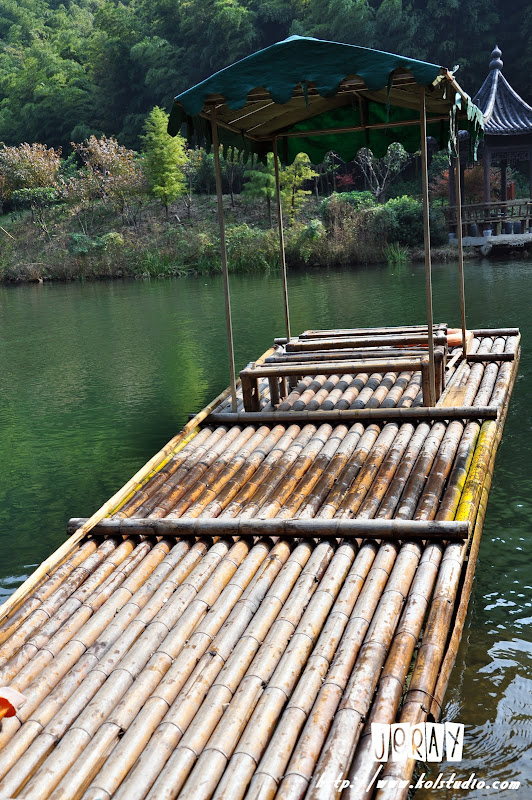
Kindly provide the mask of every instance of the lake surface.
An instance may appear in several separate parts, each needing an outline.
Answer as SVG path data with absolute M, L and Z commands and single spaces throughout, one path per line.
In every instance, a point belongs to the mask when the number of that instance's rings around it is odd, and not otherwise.
M 64 541 L 66 520 L 72 516 L 89 516 L 182 426 L 190 412 L 199 410 L 228 384 L 221 277 L 191 279 L 0 287 L 0 599 L 7 597 L 36 566 Z M 503 262 L 466 262 L 468 327 L 520 326 L 523 337 L 523 356 L 495 472 L 468 619 L 445 704 L 444 717 L 467 724 L 463 762 L 442 765 L 443 773 L 465 779 L 472 771 L 483 780 L 521 780 L 521 790 L 423 791 L 415 797 L 532 798 L 532 636 L 530 523 L 532 519 L 532 415 L 529 401 L 532 385 L 531 313 L 532 261 Z M 413 324 L 425 321 L 424 271 L 420 265 L 293 273 L 289 279 L 292 329 Z M 237 369 L 261 353 L 284 331 L 280 279 L 276 276 L 231 278 Z M 435 264 L 433 274 L 435 320 L 459 326 L 457 266 Z

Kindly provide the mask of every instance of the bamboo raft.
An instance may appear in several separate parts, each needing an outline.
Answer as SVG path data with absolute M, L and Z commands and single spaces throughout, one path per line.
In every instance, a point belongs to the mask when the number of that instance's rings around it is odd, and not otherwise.
M 319 370 L 335 361 L 317 358 L 294 362 L 290 342 L 277 343 L 245 372 L 295 362 L 296 372 L 272 385 L 271 374 L 258 376 L 258 411 L 248 411 L 241 382 L 237 386 L 237 409 L 233 412 L 229 389 L 197 415 L 89 520 L 70 520 L 71 537 L 6 603 L 0 613 L 0 685 L 20 691 L 26 699 L 0 729 L 0 797 L 33 800 L 151 800 L 225 798 L 335 798 L 339 776 L 355 783 L 341 797 L 389 800 L 407 796 L 399 789 L 366 790 L 379 766 L 371 752 L 370 723 L 417 722 L 438 718 L 464 623 L 495 460 L 519 363 L 521 337 L 516 329 L 472 331 L 465 358 L 461 345 L 445 353 L 440 396 L 434 408 L 423 406 L 423 375 L 410 354 L 411 370 L 390 349 L 402 350 L 411 331 L 390 330 L 390 343 L 353 348 L 351 337 L 383 336 L 382 331 L 328 331 L 336 350 L 345 338 L 342 374 Z M 414 761 L 387 762 L 379 777 L 411 778 Z M 365 358 L 374 368 L 380 354 L 381 366 L 367 373 L 354 368 Z M 296 375 L 298 368 L 311 362 L 315 374 Z M 291 343 L 312 340 L 307 331 Z

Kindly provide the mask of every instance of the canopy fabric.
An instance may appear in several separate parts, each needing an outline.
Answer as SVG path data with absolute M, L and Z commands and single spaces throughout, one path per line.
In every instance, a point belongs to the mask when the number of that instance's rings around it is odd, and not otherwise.
M 442 147 L 450 142 L 453 149 L 456 143 L 456 117 L 465 117 L 459 127 L 467 127 L 475 140 L 483 126 L 481 113 L 458 85 L 449 71 L 437 65 L 389 53 L 356 46 L 304 37 L 293 36 L 251 55 L 220 71 L 176 97 L 169 121 L 169 133 L 175 136 L 186 124 L 189 137 L 193 134 L 211 145 L 211 123 L 214 109 L 222 147 L 244 152 L 245 159 L 252 153 L 263 159 L 272 150 L 274 137 L 278 139 L 278 152 L 282 163 L 291 163 L 299 152 L 306 152 L 313 163 L 320 163 L 327 152 L 334 151 L 345 160 L 351 160 L 361 147 L 370 147 L 377 157 L 383 156 L 391 142 L 398 141 L 411 153 L 420 148 L 419 116 L 420 95 L 426 86 L 427 134 L 435 137 Z

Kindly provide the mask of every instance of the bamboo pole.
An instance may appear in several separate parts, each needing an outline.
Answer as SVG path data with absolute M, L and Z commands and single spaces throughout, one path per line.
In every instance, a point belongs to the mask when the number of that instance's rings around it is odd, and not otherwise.
M 204 518 L 208 516 L 217 517 L 226 509 L 229 504 L 250 480 L 269 455 L 276 450 L 279 443 L 286 433 L 285 426 L 275 426 L 264 440 L 263 444 L 258 446 L 250 455 L 245 462 L 224 487 L 205 507 L 201 516 Z
M 274 519 L 243 519 L 239 517 L 235 519 L 227 518 L 190 518 L 171 520 L 137 520 L 133 519 L 119 520 L 104 520 L 94 531 L 94 535 L 106 535 L 117 530 L 127 536 L 126 531 L 155 535 L 203 536 L 235 536 L 244 537 L 265 536 L 280 536 L 284 538 L 296 539 L 306 535 L 327 538 L 354 536 L 386 537 L 399 539 L 413 537 L 421 539 L 428 537 L 462 539 L 468 535 L 468 522 L 424 522 L 399 519 L 393 520 L 374 520 L 343 517 L 333 519 L 285 519 L 278 517 Z M 365 478 L 367 472 L 360 473 L 369 485 L 377 468 L 373 463 L 368 463 L 368 471 L 372 477 Z M 383 444 L 375 454 L 381 464 L 386 452 Z M 348 511 L 348 500 L 344 505 Z M 342 513 L 343 503 L 338 513 Z
M 506 353 L 488 353 L 484 354 L 478 353 L 472 354 L 468 354 L 467 359 L 468 361 L 473 363 L 480 362 L 485 363 L 494 362 L 498 362 L 513 361 L 515 358 L 515 354 L 510 352 Z
M 308 543 L 302 543 L 287 562 L 288 570 L 282 570 L 267 595 L 260 614 L 254 616 L 227 662 L 210 687 L 206 698 L 198 713 L 192 718 L 186 702 L 181 708 L 180 697 L 172 693 L 173 707 L 165 719 L 172 720 L 179 725 L 178 730 L 188 727 L 183 718 L 188 716 L 189 727 L 171 760 L 175 761 L 189 754 L 188 742 L 194 741 L 194 752 L 199 753 L 224 710 L 224 703 L 229 703 L 234 693 L 237 705 L 242 702 L 237 689 L 249 666 L 253 662 L 251 681 L 259 674 L 266 677 L 273 669 L 310 600 L 332 556 L 332 548 L 324 543 L 312 553 Z M 167 742 L 169 737 L 177 743 L 182 736 L 161 724 L 153 747 L 146 748 L 152 758 L 166 760 L 171 751 L 161 751 L 161 737 Z M 190 768 L 190 759 L 186 757 L 187 768 L 178 769 L 172 780 L 172 789 L 176 794 L 185 781 Z M 122 797 L 131 797 L 138 782 L 132 778 L 124 784 Z M 167 690 L 161 686 L 157 693 L 168 698 Z M 160 789 L 158 780 L 154 787 L 155 796 L 159 796 Z M 141 718 L 147 720 L 148 707 L 140 713 Z M 160 723 L 166 709 L 154 722 Z M 157 774 L 152 772 L 151 783 Z M 148 760 L 142 759 L 147 767 Z
M 46 610 L 48 617 L 38 628 L 32 637 L 26 640 L 25 644 L 15 652 L 9 662 L 0 668 L 0 686 L 11 680 L 18 671 L 44 646 L 60 627 L 67 623 L 72 624 L 72 619 L 83 605 L 89 610 L 92 597 L 99 603 L 109 590 L 109 582 L 105 580 L 112 576 L 116 575 L 125 577 L 125 573 L 117 568 L 126 563 L 134 548 L 133 540 L 126 540 L 107 556 L 104 561 L 91 572 L 78 590 L 74 591 L 65 602 L 61 596 L 55 610 L 49 606 Z M 145 544 L 143 550 L 149 550 L 151 545 Z M 102 589 L 103 582 L 107 582 L 107 587 Z
M 235 368 L 230 296 L 224 216 L 222 186 L 222 178 L 220 162 L 218 131 L 216 112 L 216 106 L 212 105 L 211 120 L 212 141 L 215 171 L 218 212 L 218 217 L 220 233 L 221 258 L 226 321 L 226 329 L 229 363 L 230 387 L 232 402 L 232 411 L 236 413 L 237 407 L 236 384 L 236 377 Z
M 305 330 L 297 336 L 299 340 L 315 338 L 329 338 L 333 336 L 343 337 L 358 336 L 373 336 L 393 334 L 416 334 L 427 333 L 428 329 L 427 324 L 419 324 L 421 325 L 381 327 L 338 329 L 313 329 Z M 447 331 L 447 323 L 434 323 L 434 331 Z M 515 332 L 518 329 L 511 329 Z
M 17 765 L 16 775 L 8 775 L 0 786 L 5 791 L 15 780 L 19 786 L 31 776 L 19 797 L 33 798 L 36 791 L 44 792 L 53 789 L 83 750 L 113 707 L 122 697 L 146 664 L 154 650 L 159 649 L 167 670 L 208 608 L 216 601 L 249 551 L 249 545 L 244 542 L 236 542 L 231 548 L 229 542 L 220 541 L 209 550 L 213 556 L 207 569 L 208 557 L 204 558 L 196 570 L 196 586 L 191 585 L 192 576 L 161 610 L 136 640 L 133 648 L 128 637 L 128 645 L 121 657 L 116 655 L 116 644 L 111 653 L 91 673 L 92 683 L 86 679 L 58 716 L 55 722 L 51 721 Z M 43 750 L 49 755 L 44 765 L 35 772 L 35 760 L 42 761 Z M 60 741 L 50 754 L 50 736 L 53 742 Z M 201 587 L 199 594 L 196 587 Z
M 308 351 L 318 351 L 335 349 L 340 347 L 347 350 L 351 348 L 370 348 L 388 346 L 399 347 L 413 345 L 430 347 L 431 342 L 443 347 L 447 346 L 447 337 L 443 331 L 436 330 L 432 337 L 427 334 L 401 334 L 360 337 L 337 337 L 307 340 L 292 340 L 285 345 L 286 353 L 298 353 Z
M 347 426 L 337 426 L 326 441 L 311 467 L 302 477 L 293 490 L 285 499 L 277 515 L 277 519 L 294 517 L 305 501 L 312 493 L 318 481 L 328 471 L 332 461 L 348 432 Z
M 163 468 L 153 475 L 143 488 L 138 490 L 122 507 L 116 515 L 122 517 L 133 516 L 134 512 L 137 511 L 137 516 L 143 516 L 142 512 L 138 511 L 149 499 L 155 492 L 161 488 L 178 469 L 182 467 L 185 462 L 188 463 L 197 455 L 198 459 L 202 451 L 200 448 L 213 436 L 213 432 L 207 427 L 200 431 L 187 443 L 188 447 L 182 449 L 171 458 Z
M 190 469 L 178 470 L 168 481 L 164 483 L 160 490 L 149 503 L 144 505 L 143 513 L 152 518 L 164 517 L 188 491 L 219 459 L 230 458 L 238 444 L 242 431 L 239 427 L 235 426 L 229 428 L 223 427 L 212 433 L 224 432 L 207 452 L 203 453 L 198 461 L 190 465 Z M 247 428 L 246 435 L 250 433 L 251 429 Z
M 272 470 L 265 466 L 260 475 L 258 474 L 252 486 L 252 496 L 248 494 L 247 487 L 243 487 L 235 499 L 235 504 L 232 508 L 233 512 L 238 510 L 241 519 L 249 519 L 256 516 L 261 508 L 275 495 L 278 486 L 280 486 L 294 465 L 306 450 L 317 430 L 315 426 L 309 425 L 303 427 L 279 459 L 275 461 Z
M 427 697 L 433 698 L 441 662 L 445 655 L 443 643 L 446 639 L 442 631 L 449 627 L 466 547 L 458 548 L 454 545 L 448 545 L 443 559 L 425 633 L 401 716 L 401 722 L 418 722 L 425 718 L 428 711 L 425 705 Z M 489 486 L 489 470 L 494 452 L 497 448 L 497 438 L 503 423 L 487 422 L 483 425 L 455 518 L 473 520 L 477 512 L 482 496 L 484 485 Z M 404 762 L 388 763 L 383 775 L 408 781 L 414 766 L 412 759 Z M 392 794 L 386 790 L 379 790 L 377 797 L 381 800 L 392 800 Z M 449 665 L 455 658 L 451 655 L 447 664 L 441 686 L 448 680 Z M 393 800 L 405 798 L 407 792 L 401 789 L 393 794 Z M 508 402 L 512 385 L 511 377 L 506 384 L 506 402 Z
M 457 226 L 457 235 L 459 274 L 460 308 L 461 314 L 462 343 L 463 355 L 467 356 L 466 314 L 465 295 L 464 267 L 463 248 L 462 209 L 462 192 L 460 182 L 460 164 L 459 141 L 456 148 L 456 157 L 454 173 L 455 183 Z
M 119 540 L 109 539 L 101 544 L 96 551 L 89 556 L 81 565 L 75 568 L 56 590 L 52 595 L 51 595 L 20 624 L 0 649 L 0 656 L 3 662 L 10 659 L 13 654 L 18 650 L 31 635 L 35 631 L 57 611 L 95 568 L 103 562 L 116 548 Z
M 287 282 L 287 273 L 285 252 L 283 224 L 281 194 L 280 187 L 279 164 L 278 158 L 277 137 L 273 137 L 273 149 L 274 167 L 276 191 L 276 199 L 278 222 L 280 254 L 284 307 L 286 330 L 288 340 L 291 337 Z
M 55 569 L 44 582 L 34 582 L 37 587 L 31 596 L 17 607 L 15 602 L 10 605 L 16 609 L 8 621 L 4 615 L 4 621 L 0 629 L 0 642 L 4 642 L 12 633 L 16 626 L 20 624 L 49 596 L 59 587 L 64 579 L 96 549 L 97 545 L 94 541 L 86 541 L 81 544 L 77 550 L 73 549 L 72 555 Z
M 69 644 L 77 633 L 104 604 L 113 596 L 115 615 L 130 595 L 129 590 L 125 593 L 117 591 L 141 562 L 150 561 L 146 557 L 152 552 L 154 566 L 158 565 L 165 555 L 163 548 L 170 550 L 165 545 L 152 547 L 152 543 L 144 541 L 137 546 L 131 555 L 101 588 L 96 589 L 69 619 L 61 625 L 61 615 L 57 615 L 41 628 L 37 636 L 33 637 L 26 645 L 32 645 L 31 649 L 25 646 L 17 655 L 16 661 L 9 667 L 18 673 L 16 679 L 17 683 L 25 686 L 32 682 L 60 651 Z M 111 617 L 110 609 L 107 609 L 104 617 L 100 617 L 98 624 L 102 629 Z
M 414 347 L 401 349 L 396 347 L 392 348 L 379 347 L 375 346 L 362 349 L 336 349 L 320 351 L 316 351 L 312 350 L 308 351 L 290 353 L 277 353 L 267 358 L 264 363 L 267 365 L 316 362 L 337 361 L 345 360 L 354 361 L 363 358 L 408 358 L 414 356 L 421 356 L 426 354 L 426 350 L 420 349 Z
M 501 439 L 505 421 L 507 415 L 511 393 L 517 374 L 518 364 L 516 364 L 507 396 L 497 434 L 496 445 L 493 449 L 487 473 L 482 489 L 477 516 L 473 533 L 471 548 L 469 552 L 466 573 L 460 596 L 460 600 L 447 650 L 440 669 L 432 703 L 430 711 L 436 721 L 439 717 L 450 676 L 456 657 L 464 626 L 471 592 L 482 532 L 493 475 L 497 451 Z
M 291 410 L 295 411 L 299 411 L 307 408 L 308 403 L 316 396 L 316 393 L 320 391 L 327 379 L 327 376 L 323 374 L 313 376 L 311 381 L 300 395 L 300 397 L 294 400 L 291 405 Z
M 336 551 L 318 589 L 309 604 L 266 688 L 245 726 L 217 788 L 217 794 L 221 800 L 239 800 L 243 796 L 285 705 L 305 668 L 308 659 L 319 641 L 323 641 L 322 630 L 325 625 L 326 633 L 330 635 L 330 628 L 327 624 L 329 614 L 335 613 L 337 599 L 355 558 L 357 548 L 344 543 Z M 209 746 L 216 746 L 214 741 Z
M 219 562 L 227 548 L 223 543 L 217 544 L 208 551 L 205 541 L 196 542 L 191 548 L 186 542 L 178 542 L 171 550 L 164 540 L 154 547 L 147 557 L 86 625 L 78 633 L 75 641 L 56 652 L 51 643 L 49 647 L 55 658 L 25 690 L 27 698 L 26 709 L 21 709 L 11 730 L 2 732 L 0 746 L 4 745 L 0 755 L 0 775 L 5 775 L 43 728 L 59 713 L 70 713 L 75 717 L 83 708 L 87 700 L 86 688 L 79 694 L 79 703 L 75 693 L 93 667 L 106 659 L 112 650 L 114 659 L 120 657 L 164 607 L 166 613 L 184 599 L 189 602 Z M 11 743 L 4 744 L 26 720 L 30 720 Z M 16 680 L 17 685 L 27 685 L 28 681 L 24 681 L 23 670 Z
M 65 776 L 52 796 L 56 800 L 72 797 L 85 784 L 92 780 L 101 794 L 112 795 L 149 740 L 151 732 L 142 724 L 133 722 L 156 686 L 156 696 L 161 698 L 162 717 L 168 708 L 170 693 L 176 696 L 192 674 L 197 674 L 197 669 L 209 647 L 210 651 L 226 619 L 235 628 L 231 632 L 231 643 L 236 644 L 235 632 L 245 627 L 250 615 L 249 602 L 254 608 L 283 565 L 278 555 L 286 559 L 290 550 L 286 543 L 277 544 L 273 559 L 268 557 L 272 542 L 260 541 L 250 550 L 215 602 L 203 618 L 170 666 L 167 658 L 173 654 L 170 635 L 163 646 L 164 653 L 156 653 L 101 727 L 82 755 Z M 102 768 L 102 757 L 115 747 Z M 122 735 L 127 729 L 129 733 L 127 740 Z M 155 697 L 151 694 L 151 707 Z
M 239 490 L 235 496 L 222 512 L 222 517 L 234 517 L 241 513 L 244 507 L 248 507 L 250 501 L 260 489 L 264 482 L 270 480 L 272 473 L 282 460 L 296 457 L 295 443 L 302 434 L 301 428 L 296 425 L 292 425 L 287 428 L 278 443 L 267 456 L 254 474 Z M 292 447 L 293 456 L 287 455 Z
M 159 694 L 152 695 L 140 712 L 140 719 L 134 718 L 142 702 L 142 695 L 149 693 L 150 677 L 152 685 L 160 676 L 146 668 L 141 675 L 97 733 L 89 748 L 61 781 L 52 796 L 54 800 L 72 797 L 91 781 L 97 780 L 100 798 L 115 790 L 139 754 L 141 762 L 146 749 L 150 750 L 149 738 L 155 726 L 153 708 Z M 194 686 L 196 704 L 201 702 L 201 697 L 208 689 L 207 681 L 216 676 L 258 605 L 286 560 L 290 550 L 285 542 L 274 547 L 247 588 L 234 606 L 226 623 L 209 647 L 209 651 L 201 657 L 189 680 L 181 693 L 188 699 Z M 206 634 L 212 637 L 214 623 L 219 624 L 220 609 L 213 609 L 196 630 L 178 658 L 182 661 L 188 650 L 188 658 L 198 645 L 204 648 Z M 140 783 L 146 784 L 145 770 L 135 770 L 136 783 L 126 796 L 138 796 Z M 151 753 L 147 766 L 150 771 L 160 763 L 161 753 L 158 748 L 155 753 Z M 172 679 L 172 671 L 176 672 L 174 664 L 163 680 L 176 682 L 177 674 Z M 102 764 L 101 752 L 109 753 L 102 770 L 97 771 Z M 152 726 L 148 732 L 146 727 L 148 723 Z
M 339 656 L 335 661 L 338 671 L 329 674 L 305 727 L 305 731 L 299 742 L 280 787 L 283 797 L 290 798 L 301 797 L 306 790 L 330 724 L 335 714 L 345 686 L 356 661 L 357 649 L 354 653 L 350 651 L 348 660 Z M 412 451 L 408 460 L 404 459 L 400 466 L 410 463 L 410 478 L 407 482 L 408 490 L 414 491 L 414 498 L 401 512 L 405 517 L 415 506 L 424 484 L 417 479 L 417 469 L 428 474 L 439 445 L 438 437 L 427 438 L 424 430 L 425 438 L 421 457 L 416 459 L 415 454 L 420 444 L 411 442 Z M 381 596 L 382 588 L 375 598 L 375 606 L 378 602 L 383 635 L 390 637 L 394 624 L 390 627 L 390 619 L 397 619 L 400 608 L 392 582 L 391 586 L 387 585 L 385 594 L 389 594 L 388 598 Z M 410 544 L 403 546 L 399 560 L 392 573 L 401 584 L 401 597 L 406 595 L 408 588 L 402 581 L 406 580 L 421 552 L 420 547 Z M 374 658 L 384 658 L 381 645 L 375 653 L 370 643 L 364 650 L 368 660 L 368 671 L 373 680 L 381 671 Z M 344 741 L 355 741 L 358 735 L 360 722 L 353 727 L 354 719 L 344 720 L 350 729 L 340 735 L 339 751 L 344 747 Z M 396 560 L 398 547 L 389 545 L 380 548 L 384 558 L 388 559 L 385 571 L 387 577 Z M 327 747 L 328 757 L 334 759 L 334 748 Z M 379 514 L 391 513 L 384 503 Z M 368 688 L 365 702 L 371 698 L 372 690 Z M 363 665 L 359 676 L 367 675 Z M 416 463 L 416 472 L 411 472 L 414 462 Z M 356 686 L 356 682 L 353 678 L 349 685 Z M 389 616 L 393 607 L 393 617 Z M 405 564 L 410 564 L 406 571 Z M 361 678 L 365 683 L 368 678 Z
M 213 470 L 206 473 L 203 480 L 192 489 L 195 499 L 191 502 L 190 492 L 186 499 L 186 510 L 180 511 L 183 506 L 183 501 L 171 512 L 170 517 L 178 516 L 189 517 L 198 517 L 207 505 L 216 498 L 218 494 L 236 474 L 248 461 L 253 451 L 258 448 L 263 447 L 271 431 L 267 426 L 261 426 L 257 430 L 253 429 L 253 433 L 233 455 L 229 462 L 225 456 L 217 462 L 217 475 L 208 474 Z M 281 426 L 276 426 L 277 430 Z
M 346 800 L 360 800 L 367 795 L 365 788 L 369 785 L 379 766 L 374 757 L 371 744 L 371 726 L 373 722 L 390 724 L 395 720 L 407 675 L 420 633 L 443 553 L 443 545 L 436 544 L 425 547 L 403 614 L 387 658 L 369 719 L 356 752 L 348 777 L 352 784 L 346 793 Z M 472 458 L 478 434 L 478 425 L 469 425 L 461 436 L 459 430 L 454 433 L 448 430 L 444 439 L 416 514 L 433 514 L 438 507 L 437 518 L 449 519 L 453 517 L 458 506 L 461 491 L 453 492 L 450 503 L 438 505 L 439 493 L 436 497 L 430 486 L 431 481 L 441 488 L 445 484 L 446 474 L 451 467 L 455 448 L 449 453 L 445 443 L 460 438 L 449 484 L 463 486 Z
M 472 332 L 476 337 L 491 336 L 517 336 L 520 332 L 519 328 L 497 328 L 493 329 L 473 329 Z
M 497 419 L 497 408 L 489 406 L 473 408 L 467 405 L 443 407 L 438 406 L 409 408 L 405 407 L 348 409 L 344 410 L 334 409 L 330 411 L 291 411 L 228 413 L 216 413 L 210 415 L 209 421 L 215 424 L 271 424 L 301 422 L 339 422 L 363 420 L 367 421 L 376 420 L 383 421 L 388 420 L 463 419 Z
M 226 765 L 229 755 L 238 741 L 248 719 L 280 661 L 288 643 L 303 620 L 303 613 L 307 607 L 315 606 L 315 590 L 304 607 L 297 614 L 297 626 L 290 626 L 290 633 L 287 628 L 279 637 L 273 638 L 274 647 L 266 648 L 256 658 L 246 679 L 241 682 L 220 723 L 215 729 L 206 746 L 201 753 L 181 792 L 182 799 L 187 800 L 193 796 L 197 799 L 209 797 Z M 333 556 L 333 549 L 328 543 L 319 543 L 315 549 L 311 561 L 319 564 L 318 580 L 319 584 Z
M 423 548 L 413 543 L 402 545 L 385 591 L 381 598 L 368 635 L 347 686 L 341 703 L 334 719 L 328 739 L 318 763 L 308 794 L 310 798 L 324 798 L 329 796 L 332 772 L 337 777 L 346 777 L 361 731 L 362 724 L 370 707 L 382 664 L 393 637 L 403 603 L 418 567 Z M 408 517 L 416 507 L 416 519 L 431 519 L 436 513 L 446 474 L 451 468 L 453 452 L 449 453 L 445 446 L 446 438 L 439 447 L 437 438 L 434 442 L 427 441 L 424 447 L 425 457 L 419 459 L 408 487 L 415 492 L 408 503 L 403 503 L 398 513 Z M 456 449 L 460 436 L 456 430 L 447 436 Z M 418 480 L 419 470 L 429 476 L 426 483 Z M 295 792 L 285 796 L 294 797 L 301 795 Z M 294 773 L 302 771 L 292 765 Z
M 240 373 L 241 378 L 249 375 L 254 378 L 261 377 L 265 378 L 283 375 L 318 375 L 337 375 L 345 373 L 355 374 L 367 372 L 383 373 L 393 369 L 397 371 L 406 370 L 419 370 L 425 356 L 417 356 L 413 355 L 406 358 L 399 358 L 381 359 L 371 358 L 371 352 L 368 358 L 364 358 L 354 361 L 341 360 L 336 362 L 321 361 L 316 365 L 312 363 L 282 363 L 273 365 L 269 364 L 247 367 Z
M 420 90 L 420 122 L 421 144 L 422 189 L 423 203 L 424 233 L 426 284 L 427 326 L 429 331 L 433 332 L 432 286 L 430 240 L 430 214 L 429 197 L 428 174 L 427 131 L 426 104 L 426 91 L 423 86 Z M 436 401 L 435 369 L 434 356 L 434 339 L 429 334 L 428 339 L 430 388 L 428 406 L 434 406 Z

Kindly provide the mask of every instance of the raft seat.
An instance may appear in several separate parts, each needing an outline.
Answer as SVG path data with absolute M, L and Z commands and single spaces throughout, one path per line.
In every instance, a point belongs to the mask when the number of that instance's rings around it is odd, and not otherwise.
M 429 372 L 429 357 L 427 353 L 410 353 L 406 356 L 378 358 L 378 354 L 370 351 L 367 358 L 361 358 L 358 353 L 349 358 L 349 352 L 342 353 L 342 360 L 326 361 L 320 360 L 295 362 L 291 360 L 257 365 L 252 363 L 240 372 L 244 406 L 244 411 L 251 412 L 260 411 L 260 397 L 259 380 L 266 378 L 269 384 L 271 405 L 275 407 L 288 396 L 291 386 L 305 376 L 322 375 L 355 375 L 363 373 L 421 372 L 422 380 L 423 404 L 428 406 L 430 393 Z M 435 352 L 436 384 L 437 400 L 443 390 L 445 358 L 446 350 L 442 347 L 436 347 Z

